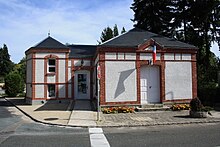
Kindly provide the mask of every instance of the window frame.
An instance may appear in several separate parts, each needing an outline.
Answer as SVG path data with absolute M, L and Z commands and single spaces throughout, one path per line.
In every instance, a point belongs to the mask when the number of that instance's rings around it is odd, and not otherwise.
M 48 60 L 48 64 L 47 73 L 56 73 L 56 59 L 54 58 L 49 58 Z M 50 64 L 52 63 L 49 61 L 54 61 L 54 64 Z M 50 70 L 50 69 L 55 69 L 51 71 Z
M 48 94 L 47 94 L 48 98 L 55 98 L 56 97 L 56 85 L 55 84 L 49 84 L 47 85 L 47 92 Z M 50 93 L 52 93 L 53 92 L 53 94 L 51 96 Z M 51 87 L 51 86 L 54 86 L 54 87 Z M 53 91 L 50 91 L 50 90 L 53 90 Z M 51 89 L 51 88 L 53 88 Z M 50 87 L 51 87 L 51 88 Z

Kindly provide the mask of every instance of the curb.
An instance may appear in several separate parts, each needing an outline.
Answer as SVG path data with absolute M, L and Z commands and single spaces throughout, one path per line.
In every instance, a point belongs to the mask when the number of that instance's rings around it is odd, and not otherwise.
M 103 125 L 99 124 L 101 125 L 89 126 L 85 126 L 69 125 L 57 124 L 51 123 L 40 121 L 34 118 L 21 109 L 16 105 L 6 98 L 4 96 L 3 98 L 15 107 L 25 115 L 35 122 L 46 125 L 56 126 L 63 127 L 72 127 L 77 128 L 75 127 L 87 128 L 91 128 L 100 127 L 104 128 L 113 127 L 115 128 L 120 127 L 139 127 L 152 126 L 175 125 L 193 124 L 197 124 L 214 123 L 220 123 L 220 120 L 214 120 L 198 121 L 181 122 L 165 122 L 159 123 L 161 122 L 149 124 L 140 124 L 136 125 L 134 124 L 130 125 L 132 124 L 126 125 Z

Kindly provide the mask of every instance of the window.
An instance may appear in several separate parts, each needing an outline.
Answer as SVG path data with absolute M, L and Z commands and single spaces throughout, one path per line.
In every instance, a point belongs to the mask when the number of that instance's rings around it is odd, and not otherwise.
M 49 84 L 48 87 L 48 97 L 55 97 L 55 84 Z
M 56 70 L 56 63 L 55 59 L 49 59 L 48 62 L 48 72 L 55 72 Z

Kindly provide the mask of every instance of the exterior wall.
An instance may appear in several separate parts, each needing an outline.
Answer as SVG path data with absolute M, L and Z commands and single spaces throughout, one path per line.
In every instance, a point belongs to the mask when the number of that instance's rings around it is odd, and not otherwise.
M 60 58 L 65 58 L 65 55 L 67 54 L 63 53 L 43 53 L 39 52 L 41 53 L 36 53 L 36 54 L 35 58 L 45 58 L 43 57 L 47 56 L 51 54 L 55 56 L 58 56 Z
M 27 97 L 26 102 L 29 104 L 31 104 L 32 92 L 32 87 L 33 73 L 32 68 L 33 70 L 32 62 L 33 64 L 32 55 L 33 54 L 28 54 L 26 60 L 26 68 L 30 70 L 27 70 L 26 73 L 26 99 Z
M 137 97 L 136 74 L 136 66 L 134 61 L 106 61 L 105 64 L 105 89 L 106 93 L 105 98 L 106 96 L 106 102 L 116 102 L 133 101 L 137 101 Z
M 66 94 L 65 91 L 66 93 L 66 88 L 64 84 L 62 85 L 58 85 L 58 92 L 59 90 L 58 97 L 61 98 L 65 98 Z
M 165 100 L 174 100 L 187 99 L 191 99 L 192 97 L 192 67 L 191 62 L 166 62 L 165 65 Z
M 65 60 L 59 60 L 59 64 L 58 62 L 59 68 L 59 72 L 58 77 L 59 75 L 59 81 L 57 82 L 61 83 L 65 83 L 66 70 L 65 69 Z
M 28 84 L 26 84 L 26 97 L 31 98 L 32 96 L 32 88 L 30 83 Z
M 40 59 L 36 59 L 37 60 L 34 59 L 32 60 L 35 60 L 35 72 L 34 70 L 35 74 L 35 82 L 38 83 L 43 83 L 44 81 L 44 60 Z
M 71 60 L 68 60 L 68 80 L 67 78 L 68 84 L 68 98 L 72 98 L 72 73 L 71 75 L 72 71 L 71 67 L 72 69 L 71 64 Z
M 152 53 L 140 53 L 140 60 L 152 60 L 153 56 Z M 161 60 L 161 55 L 162 54 L 158 53 L 156 55 L 156 60 Z
M 35 96 L 33 97 L 38 98 L 44 98 L 44 85 L 42 84 L 38 85 L 35 85 L 35 89 L 36 93 L 35 91 Z
M 111 60 L 112 59 L 116 60 L 116 52 L 112 52 L 114 53 L 111 52 L 109 53 L 105 53 L 105 57 L 108 61 L 109 58 Z

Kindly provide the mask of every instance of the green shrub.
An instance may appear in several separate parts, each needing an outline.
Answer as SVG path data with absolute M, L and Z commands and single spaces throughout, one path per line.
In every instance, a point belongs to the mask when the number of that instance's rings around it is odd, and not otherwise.
M 190 102 L 190 107 L 192 111 L 201 111 L 202 107 L 203 107 L 201 101 L 200 102 L 199 98 L 193 98 Z
M 19 74 L 14 72 L 9 73 L 7 76 L 6 74 L 5 81 L 5 89 L 6 89 L 5 93 L 9 96 L 17 96 L 18 93 L 23 92 L 24 87 L 24 83 L 23 80 Z

